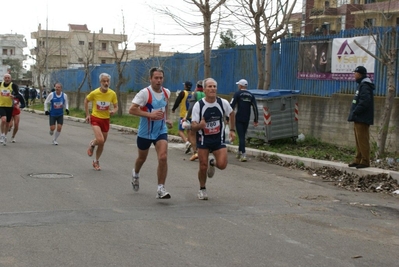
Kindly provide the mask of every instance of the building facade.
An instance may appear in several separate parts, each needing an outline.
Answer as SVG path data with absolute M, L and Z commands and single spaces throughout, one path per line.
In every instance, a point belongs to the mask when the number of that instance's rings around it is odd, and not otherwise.
M 395 26 L 399 26 L 399 1 L 387 0 L 303 0 L 303 7 L 302 13 L 293 14 L 290 20 L 292 27 L 292 34 L 296 36 L 325 35 L 334 34 L 343 30 L 355 28 L 366 28 L 375 26 L 380 27 Z
M 36 46 L 31 51 L 31 55 L 35 56 L 36 61 L 34 67 L 37 69 L 45 69 L 50 71 L 56 69 L 65 69 L 83 66 L 86 64 L 101 64 L 114 63 L 115 59 L 114 52 L 119 53 L 119 45 L 127 41 L 127 36 L 120 34 L 106 34 L 101 31 L 98 33 L 92 33 L 87 27 L 87 25 L 79 25 L 69 24 L 69 31 L 59 31 L 42 29 L 40 23 L 37 31 L 31 33 L 31 38 L 36 41 Z
M 26 58 L 22 50 L 27 47 L 27 43 L 24 35 L 18 34 L 0 34 L 0 81 L 6 72 L 11 72 L 13 69 L 13 79 L 21 79 L 24 72 L 23 66 L 23 62 Z M 12 60 L 15 64 L 13 65 L 19 64 L 18 66 L 14 66 L 11 69 L 10 62 Z
M 146 59 L 150 57 L 159 57 L 172 55 L 175 53 L 159 51 L 161 44 L 153 43 L 135 43 L 136 50 L 123 49 L 128 40 L 128 35 L 111 33 L 113 34 L 104 33 L 102 29 L 97 33 L 90 31 L 85 23 L 84 25 L 69 24 L 69 31 L 59 31 L 43 29 L 39 23 L 37 32 L 31 32 L 31 38 L 36 41 L 36 46 L 31 51 L 31 55 L 35 56 L 35 63 L 33 66 L 33 76 L 42 82 L 38 85 L 43 84 L 49 86 L 46 76 L 53 71 L 64 69 L 79 68 L 90 65 L 113 64 L 116 60 L 129 61 L 135 59 Z

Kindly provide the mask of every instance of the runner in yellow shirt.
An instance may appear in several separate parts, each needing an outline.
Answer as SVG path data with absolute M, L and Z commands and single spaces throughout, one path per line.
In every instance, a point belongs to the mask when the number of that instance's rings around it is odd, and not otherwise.
M 8 73 L 4 75 L 3 80 L 0 84 L 0 114 L 1 120 L 0 124 L 1 132 L 0 139 L 0 143 L 5 146 L 7 142 L 6 134 L 8 133 L 10 121 L 11 121 L 13 109 L 13 95 L 19 94 L 19 90 L 18 85 L 11 82 L 11 75 Z
M 99 163 L 99 159 L 103 151 L 104 145 L 105 144 L 110 126 L 110 116 L 116 113 L 118 109 L 116 93 L 111 89 L 109 87 L 111 76 L 106 73 L 101 73 L 99 77 L 100 83 L 100 87 L 94 90 L 85 97 L 84 104 L 86 115 L 86 121 L 91 124 L 94 133 L 95 139 L 90 142 L 89 147 L 87 151 L 88 157 L 93 155 L 95 146 L 97 146 L 96 154 L 96 158 L 93 162 L 93 168 L 98 171 L 101 170 Z M 89 102 L 93 103 L 92 104 L 92 114 L 89 113 Z

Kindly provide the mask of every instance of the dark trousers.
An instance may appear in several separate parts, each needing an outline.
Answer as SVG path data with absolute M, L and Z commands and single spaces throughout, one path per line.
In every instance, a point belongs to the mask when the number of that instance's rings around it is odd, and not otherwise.
M 249 122 L 250 121 L 244 122 L 236 121 L 236 129 L 239 139 L 239 147 L 238 151 L 242 153 L 245 153 L 245 136 L 248 128 Z
M 370 147 L 369 138 L 370 140 L 369 133 L 369 125 L 362 123 L 355 122 L 354 125 L 354 129 L 356 144 L 356 154 L 354 162 L 358 164 L 362 164 L 368 166 L 370 166 Z

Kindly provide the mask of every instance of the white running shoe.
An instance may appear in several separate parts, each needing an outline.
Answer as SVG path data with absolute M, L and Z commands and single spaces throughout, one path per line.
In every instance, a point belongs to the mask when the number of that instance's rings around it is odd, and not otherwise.
M 211 156 L 209 160 L 208 166 L 207 173 L 208 178 L 212 178 L 214 176 L 215 170 L 215 160 L 213 156 Z
M 13 137 L 11 142 L 13 143 L 16 143 L 16 139 L 14 138 Z
M 139 192 L 139 176 L 135 176 L 134 173 L 135 172 L 133 168 L 132 171 L 132 183 L 133 191 L 137 192 L 138 190 Z
M 49 132 L 50 136 L 52 136 L 54 132 L 55 131 L 50 130 Z
M 58 142 L 55 140 L 53 140 L 53 145 L 58 145 Z
M 245 156 L 241 156 L 239 160 L 241 162 L 246 162 L 247 161 L 247 157 Z
M 171 197 L 169 193 L 169 192 L 166 191 L 164 187 L 163 187 L 159 189 L 158 189 L 156 197 L 158 199 L 170 199 Z
M 200 191 L 199 189 L 198 196 L 197 194 L 199 200 L 208 200 L 208 196 L 206 190 L 207 189 L 201 189 Z
M 4 142 L 4 136 L 0 136 L 0 143 L 3 144 Z
M 4 135 L 3 142 L 3 146 L 6 146 L 7 141 L 7 137 L 5 136 Z

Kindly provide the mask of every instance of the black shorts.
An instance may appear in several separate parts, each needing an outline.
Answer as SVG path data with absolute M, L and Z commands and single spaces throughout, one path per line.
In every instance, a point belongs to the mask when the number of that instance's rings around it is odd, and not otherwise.
M 4 116 L 6 117 L 6 121 L 9 122 L 10 122 L 12 117 L 13 107 L 0 107 L 0 117 L 4 117 Z
M 56 124 L 56 123 L 60 125 L 64 124 L 63 123 L 63 115 L 59 115 L 61 116 L 49 116 L 49 125 L 51 126 Z
M 205 142 L 202 144 L 199 142 L 197 142 L 197 148 L 200 149 L 207 149 L 211 152 L 224 148 L 226 148 L 226 145 L 220 142 L 220 141 L 218 142 L 212 142 L 214 143 Z
M 167 134 L 166 133 L 158 136 L 158 138 L 154 140 L 150 139 L 146 139 L 141 137 L 137 137 L 137 147 L 141 150 L 146 150 L 150 148 L 151 144 L 153 144 L 155 145 L 157 141 L 162 140 L 168 140 Z

